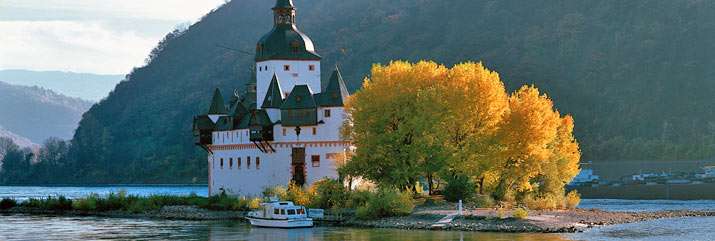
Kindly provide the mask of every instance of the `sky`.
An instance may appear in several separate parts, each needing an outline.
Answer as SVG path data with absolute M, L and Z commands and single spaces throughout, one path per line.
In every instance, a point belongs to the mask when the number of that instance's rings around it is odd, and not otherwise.
M 176 28 L 190 25 L 212 10 L 223 4 L 226 0 L 0 0 L 0 69 L 54 70 L 98 74 L 128 74 L 132 68 L 142 66 L 149 53 L 164 36 Z

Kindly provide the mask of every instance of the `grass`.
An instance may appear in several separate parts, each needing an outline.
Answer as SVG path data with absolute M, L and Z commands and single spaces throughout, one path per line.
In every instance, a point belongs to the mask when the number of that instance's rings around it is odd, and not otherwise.
M 89 196 L 72 200 L 63 196 L 55 197 L 50 197 L 39 199 L 31 198 L 25 201 L 18 203 L 11 199 L 3 199 L 0 203 L 0 209 L 9 209 L 16 206 L 33 209 L 56 211 L 106 212 L 111 211 L 124 211 L 134 213 L 141 213 L 158 210 L 166 206 L 194 206 L 205 209 L 219 211 L 249 211 L 247 210 L 258 208 L 262 200 L 255 198 L 254 199 L 231 197 L 226 195 L 220 195 L 209 197 L 201 197 L 195 194 L 184 196 L 156 195 L 146 196 L 128 195 L 122 191 L 118 193 L 111 193 L 105 196 L 101 196 L 97 194 L 90 194 Z

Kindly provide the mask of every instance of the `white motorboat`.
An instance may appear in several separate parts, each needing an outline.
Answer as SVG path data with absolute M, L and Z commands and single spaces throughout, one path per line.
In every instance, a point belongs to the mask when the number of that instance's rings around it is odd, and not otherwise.
M 253 226 L 276 228 L 298 228 L 313 227 L 313 219 L 308 217 L 305 207 L 294 205 L 294 203 L 289 201 L 273 201 L 275 202 L 262 203 L 260 209 L 249 212 L 247 218 Z

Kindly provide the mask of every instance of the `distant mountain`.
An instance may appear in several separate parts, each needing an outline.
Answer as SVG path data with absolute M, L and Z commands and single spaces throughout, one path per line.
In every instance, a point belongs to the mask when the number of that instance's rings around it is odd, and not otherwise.
M 111 90 L 113 90 L 117 83 L 124 79 L 124 75 L 104 75 L 54 71 L 7 70 L 0 70 L 0 81 L 15 85 L 28 86 L 36 86 L 52 90 L 58 93 L 71 97 L 79 98 L 96 102 L 107 96 Z
M 31 87 L 11 85 L 6 83 L 0 82 L 0 125 L 6 130 L 20 136 L 25 137 L 35 143 L 42 143 L 49 137 L 57 137 L 65 139 L 70 139 L 81 118 L 83 113 L 91 107 L 93 103 L 77 98 L 72 98 L 58 94 L 50 90 L 38 87 Z
M 18 135 L 7 130 L 3 129 L 2 125 L 1 127 L 0 125 L 0 138 L 4 137 L 7 138 L 11 139 L 15 144 L 22 148 L 37 148 L 40 146 L 39 145 L 24 137 Z

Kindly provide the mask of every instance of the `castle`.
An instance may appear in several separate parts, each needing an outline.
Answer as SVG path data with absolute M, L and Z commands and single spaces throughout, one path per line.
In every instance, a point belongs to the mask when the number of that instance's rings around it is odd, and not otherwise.
M 274 28 L 256 44 L 255 63 L 255 83 L 248 87 L 248 91 L 256 95 L 252 98 L 245 95 L 234 94 L 227 104 L 217 88 L 207 113 L 194 117 L 193 129 L 196 144 L 208 151 L 209 195 L 215 195 L 224 192 L 230 195 L 257 196 L 267 187 L 279 185 L 285 186 L 291 182 L 300 185 L 307 185 L 324 178 L 337 178 L 337 168 L 345 159 L 346 150 L 350 147 L 350 143 L 341 139 L 340 129 L 345 119 L 344 105 L 349 94 L 337 66 L 324 87 L 321 83 L 321 56 L 317 54 L 312 40 L 296 27 L 296 10 L 291 0 L 278 0 L 274 8 Z

